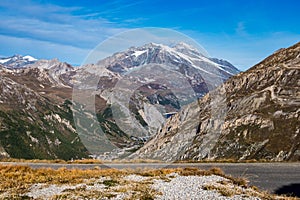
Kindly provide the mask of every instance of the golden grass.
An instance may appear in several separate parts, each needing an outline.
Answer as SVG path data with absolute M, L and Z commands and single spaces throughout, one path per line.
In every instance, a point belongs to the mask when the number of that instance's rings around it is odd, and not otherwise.
M 83 169 L 68 169 L 64 168 L 56 169 L 44 168 L 34 169 L 27 166 L 4 165 L 0 165 L 0 199 L 3 198 L 3 194 L 6 194 L 6 199 L 20 199 L 25 197 L 23 195 L 29 192 L 31 185 L 39 183 L 48 185 L 52 184 L 61 185 L 70 185 L 85 184 L 84 187 L 73 189 L 67 189 L 61 194 L 54 196 L 53 199 L 83 199 L 90 198 L 101 199 L 105 197 L 113 197 L 120 193 L 126 194 L 126 199 L 153 199 L 160 193 L 150 187 L 154 179 L 161 179 L 167 182 L 173 178 L 167 175 L 171 173 L 176 173 L 183 176 L 201 176 L 218 175 L 227 178 L 227 181 L 220 182 L 216 185 L 206 185 L 202 189 L 215 190 L 226 196 L 230 196 L 238 194 L 247 195 L 253 195 L 267 199 L 271 199 L 275 197 L 267 193 L 258 191 L 257 188 L 252 188 L 247 186 L 247 180 L 240 178 L 236 178 L 225 175 L 223 171 L 219 168 L 212 168 L 209 170 L 203 170 L 191 167 L 186 168 L 142 169 L 126 169 L 122 170 L 114 169 L 102 169 L 98 167 L 91 169 L 81 170 Z M 148 178 L 140 182 L 128 181 L 122 178 L 131 174 L 135 174 Z M 100 191 L 90 190 L 86 190 L 85 187 L 96 184 L 102 184 L 106 188 Z M 281 199 L 292 199 L 294 198 L 282 197 Z M 231 184 L 235 187 L 228 187 L 227 184 Z M 103 176 L 105 180 L 100 179 Z
M 25 159 L 7 158 L 0 158 L 0 162 L 10 162 L 29 163 L 50 163 L 69 164 L 95 164 L 114 163 L 164 163 L 164 162 L 159 160 L 143 159 L 139 159 L 125 160 L 127 159 L 122 160 L 118 160 L 104 161 L 97 159 L 87 159 L 69 160 L 65 160 L 57 159 L 51 160 L 33 159 Z
M 8 158 L 2 158 L 1 157 L 0 162 L 12 162 L 27 163 L 61 163 L 66 164 L 67 162 L 63 160 L 59 159 L 49 160 L 31 159 L 24 159 Z
M 0 193 L 4 192 L 8 192 L 12 194 L 20 194 L 26 192 L 31 185 L 35 183 L 58 184 L 64 184 L 66 183 L 71 184 L 82 183 L 85 179 L 97 178 L 101 176 L 108 176 L 112 174 L 116 176 L 123 174 L 127 172 L 114 169 L 90 169 L 86 170 L 72 169 L 61 168 L 56 170 L 47 168 L 33 169 L 27 166 L 0 166 Z
M 232 197 L 235 193 L 232 189 L 229 189 L 225 187 L 223 187 L 212 185 L 204 185 L 202 188 L 202 189 L 207 190 L 215 190 L 217 191 L 224 196 L 228 197 Z
M 96 159 L 88 159 L 72 160 L 67 161 L 59 159 L 49 160 L 31 159 L 24 159 L 6 158 L 2 158 L 1 157 L 0 162 L 10 162 L 27 163 L 50 163 L 67 164 L 103 164 L 103 161 Z
M 107 161 L 102 161 L 105 163 L 167 163 L 165 162 L 160 160 L 148 159 L 124 159 L 120 160 L 116 159 L 115 160 Z
M 67 161 L 67 164 L 103 164 L 103 161 L 96 159 L 80 159 L 82 160 Z

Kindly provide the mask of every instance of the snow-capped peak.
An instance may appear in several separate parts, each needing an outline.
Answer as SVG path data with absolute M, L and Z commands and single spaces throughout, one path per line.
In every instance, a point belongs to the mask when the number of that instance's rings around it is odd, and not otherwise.
M 30 61 L 37 61 L 37 59 L 29 55 L 25 55 L 27 56 L 23 56 L 23 59 Z
M 183 67 L 184 68 L 188 69 L 190 76 L 194 76 L 193 71 L 198 71 L 202 73 L 207 74 L 210 76 L 217 76 L 224 80 L 238 72 L 238 71 L 235 67 L 226 61 L 220 60 L 215 60 L 206 55 L 206 52 L 202 52 L 192 45 L 182 42 L 169 46 L 165 44 L 149 43 L 139 47 L 131 47 L 127 50 L 123 52 L 118 52 L 111 56 L 99 61 L 97 65 L 101 66 L 105 66 L 107 69 L 120 74 L 127 73 L 136 68 L 143 65 L 153 63 L 166 64 L 170 67 L 177 70 L 179 65 L 182 71 Z
M 4 65 L 3 66 L 9 69 L 16 69 L 25 67 L 27 65 L 35 63 L 37 60 L 37 59 L 29 55 L 23 56 L 19 55 L 15 55 L 13 56 L 4 58 L 0 58 L 0 63 Z

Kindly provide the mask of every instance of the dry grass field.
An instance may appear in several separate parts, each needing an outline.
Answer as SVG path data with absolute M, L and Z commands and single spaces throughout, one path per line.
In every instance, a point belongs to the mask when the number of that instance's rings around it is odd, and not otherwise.
M 296 199 L 291 197 L 275 196 L 266 192 L 260 191 L 254 187 L 249 187 L 246 179 L 240 177 L 236 178 L 226 175 L 218 168 L 213 168 L 209 170 L 202 170 L 194 168 L 158 169 L 138 169 L 134 170 L 130 169 L 121 170 L 113 169 L 103 169 L 97 168 L 85 170 L 79 169 L 71 169 L 61 168 L 56 170 L 48 168 L 33 169 L 27 166 L 22 166 L 0 165 L 0 199 L 112 199 L 118 197 L 122 199 L 154 199 L 163 193 L 152 188 L 153 180 L 162 180 L 166 182 L 170 182 L 174 178 L 174 174 L 181 176 L 208 176 L 216 175 L 224 178 L 224 180 L 209 184 L 198 186 L 205 190 L 216 191 L 223 196 L 230 197 L 237 195 L 241 195 L 249 197 L 254 196 L 263 199 Z

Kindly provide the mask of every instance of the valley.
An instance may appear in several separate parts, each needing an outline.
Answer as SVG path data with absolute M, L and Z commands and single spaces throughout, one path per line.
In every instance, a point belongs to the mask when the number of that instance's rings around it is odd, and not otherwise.
M 26 56 L 15 56 L 1 60 L 0 72 L 1 76 L 1 97 L 0 140 L 2 157 L 34 159 L 62 159 L 66 160 L 86 158 L 90 157 L 107 160 L 120 159 L 151 159 L 171 162 L 183 160 L 191 161 L 232 159 L 238 161 L 248 160 L 267 161 L 300 161 L 299 118 L 300 114 L 299 87 L 300 47 L 299 43 L 289 48 L 280 50 L 245 72 L 240 72 L 227 61 L 206 57 L 187 44 L 180 43 L 172 47 L 153 43 L 138 47 L 132 47 L 123 52 L 119 52 L 96 63 L 75 67 L 57 60 L 39 60 Z

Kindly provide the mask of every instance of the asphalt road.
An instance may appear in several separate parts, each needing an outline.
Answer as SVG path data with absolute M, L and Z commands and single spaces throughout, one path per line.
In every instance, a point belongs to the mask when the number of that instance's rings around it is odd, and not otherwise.
M 266 190 L 273 193 L 280 190 L 288 188 L 291 192 L 297 193 L 300 189 L 300 163 L 179 163 L 181 164 L 175 163 L 168 164 L 164 163 L 117 163 L 95 164 L 60 164 L 38 163 L 13 163 L 15 162 L 8 163 L 4 162 L 0 162 L 0 164 L 27 165 L 34 168 L 51 168 L 55 169 L 63 167 L 69 168 L 73 168 L 88 169 L 96 167 L 105 168 L 111 168 L 124 169 L 128 168 L 132 169 L 143 168 L 166 168 L 189 167 L 195 167 L 203 169 L 208 169 L 212 167 L 218 167 L 222 169 L 227 175 L 231 175 L 235 177 L 242 177 L 246 178 L 250 181 L 250 185 L 254 185 L 263 190 Z M 287 193 L 286 191 L 281 193 Z

